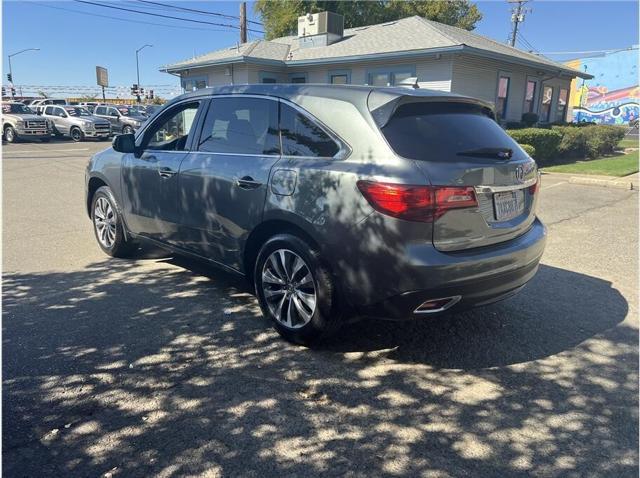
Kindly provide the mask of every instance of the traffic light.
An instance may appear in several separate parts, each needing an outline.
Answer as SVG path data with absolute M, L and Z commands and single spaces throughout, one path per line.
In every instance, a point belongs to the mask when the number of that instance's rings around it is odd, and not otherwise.
M 139 95 L 144 95 L 144 88 L 140 88 L 139 91 Z
M 12 86 L 11 89 L 11 93 L 12 97 L 15 97 L 16 93 L 16 91 L 15 87 Z
M 138 86 L 137 84 L 133 84 L 133 86 L 131 88 L 131 95 L 135 96 L 136 95 L 138 94 Z
M 2 97 L 5 97 L 6 95 L 6 90 L 4 86 L 2 86 Z
M 12 75 L 13 74 L 9 73 L 7 75 L 8 82 L 11 83 L 12 83 Z
M 149 99 L 153 100 L 154 98 L 154 92 L 153 90 L 149 90 Z

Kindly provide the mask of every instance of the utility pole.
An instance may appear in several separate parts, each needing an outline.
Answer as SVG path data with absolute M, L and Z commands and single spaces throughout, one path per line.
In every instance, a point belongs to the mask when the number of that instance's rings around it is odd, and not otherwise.
M 7 76 L 7 78 L 10 84 L 12 96 L 12 98 L 15 98 L 15 90 L 14 86 L 12 69 L 11 60 L 12 57 L 25 52 L 30 51 L 38 51 L 41 49 L 37 48 L 27 48 L 12 54 L 9 54 L 8 57 L 9 73 Z
M 246 2 L 241 2 L 240 5 L 240 43 L 247 43 L 247 27 L 246 6 Z
M 514 47 L 516 42 L 518 29 L 520 23 L 524 22 L 525 16 L 530 10 L 524 9 L 524 5 L 526 4 L 528 0 L 508 0 L 508 3 L 514 3 L 518 5 L 511 10 L 512 14 L 511 19 L 513 27 L 509 42 L 510 46 Z

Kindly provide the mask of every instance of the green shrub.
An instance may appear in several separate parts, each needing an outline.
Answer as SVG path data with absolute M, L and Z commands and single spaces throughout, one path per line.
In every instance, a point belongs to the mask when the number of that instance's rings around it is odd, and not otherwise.
M 535 149 L 537 161 L 543 161 L 550 158 L 557 157 L 557 150 L 562 138 L 562 133 L 548 129 L 534 128 L 526 128 L 517 130 L 508 130 L 507 132 L 517 143 L 522 144 L 531 145 Z
M 589 128 L 580 128 L 569 126 L 553 126 L 551 130 L 558 132 L 563 136 L 558 146 L 558 157 L 565 158 L 583 158 L 589 156 L 589 152 L 587 142 Z
M 562 134 L 562 139 L 558 147 L 558 157 L 593 158 L 614 152 L 619 142 L 626 134 L 625 128 L 616 126 L 606 125 L 596 125 L 592 124 L 589 126 L 582 127 L 570 126 L 553 126 L 553 130 Z
M 624 127 L 608 125 L 599 125 L 589 128 L 584 129 L 588 137 L 587 142 L 589 157 L 595 157 L 607 154 L 611 154 L 615 151 L 618 144 L 624 137 L 626 135 L 626 131 Z
M 519 144 L 520 147 L 530 156 L 535 158 L 536 152 L 535 147 L 531 146 L 533 145 L 525 144 Z
M 523 114 L 521 118 L 521 122 L 527 126 L 525 127 L 531 127 L 535 125 L 539 120 L 539 116 L 535 113 L 529 112 Z

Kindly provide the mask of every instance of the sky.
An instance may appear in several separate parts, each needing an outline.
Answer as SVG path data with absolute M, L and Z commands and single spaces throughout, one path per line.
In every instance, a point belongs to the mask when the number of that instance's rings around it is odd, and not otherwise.
M 136 82 L 136 50 L 146 44 L 153 44 L 140 52 L 140 83 L 166 96 L 180 84 L 176 77 L 158 71 L 160 66 L 235 44 L 239 39 L 238 29 L 214 25 L 179 21 L 119 10 L 123 8 L 192 19 L 206 22 L 238 25 L 238 19 L 187 13 L 137 0 L 112 2 L 105 0 L 85 0 L 118 8 L 106 8 L 76 1 L 31 0 L 27 1 L 3 0 L 2 5 L 3 72 L 2 78 L 5 85 L 8 68 L 7 55 L 28 48 L 41 48 L 12 57 L 13 80 L 16 85 L 76 86 L 93 87 L 95 83 L 95 65 L 108 68 L 110 85 L 127 87 Z M 557 61 L 586 56 L 576 52 L 623 49 L 638 44 L 638 1 L 566 1 L 532 0 L 526 6 L 531 9 L 521 27 L 521 48 L 536 50 Z M 506 0 L 476 1 L 483 17 L 474 31 L 503 43 L 507 40 L 510 30 L 510 5 Z M 156 0 L 161 3 L 238 17 L 240 3 L 216 1 L 197 2 Z M 248 20 L 260 21 L 253 11 L 252 2 L 247 3 Z M 260 33 L 250 32 L 250 39 L 262 38 Z M 250 24 L 250 28 L 261 29 L 260 25 Z

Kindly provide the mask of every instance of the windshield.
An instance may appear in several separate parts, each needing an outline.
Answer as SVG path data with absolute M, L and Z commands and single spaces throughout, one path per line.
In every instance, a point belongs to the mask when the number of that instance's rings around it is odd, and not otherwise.
M 33 114 L 32 110 L 26 106 L 22 104 L 15 104 L 3 104 L 2 109 L 3 113 L 16 114 Z
M 91 116 L 90 112 L 84 108 L 78 107 L 66 107 L 65 110 L 69 116 Z
M 124 116 L 139 116 L 139 114 L 137 110 L 133 107 L 117 107 L 118 111 Z
M 487 109 L 472 104 L 445 102 L 441 103 L 429 102 L 403 104 L 398 108 L 382 131 L 387 140 L 396 153 L 408 159 L 421 160 L 444 161 L 459 160 L 460 156 L 469 157 L 505 159 L 510 158 L 519 159 L 525 156 L 517 144 L 487 113 Z

